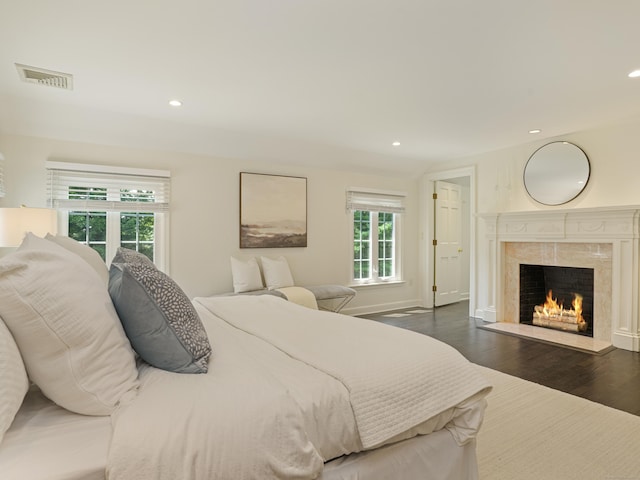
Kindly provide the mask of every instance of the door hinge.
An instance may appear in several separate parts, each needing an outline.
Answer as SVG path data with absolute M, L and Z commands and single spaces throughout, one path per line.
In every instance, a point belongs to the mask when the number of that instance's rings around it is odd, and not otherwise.
M 433 193 L 433 194 L 432 196 L 434 200 L 437 200 L 438 196 L 438 195 L 437 193 Z
M 432 291 L 435 292 L 437 292 L 437 286 L 435 285 L 432 286 Z
M 437 246 L 437 239 L 434 239 L 432 242 L 433 247 L 434 246 Z

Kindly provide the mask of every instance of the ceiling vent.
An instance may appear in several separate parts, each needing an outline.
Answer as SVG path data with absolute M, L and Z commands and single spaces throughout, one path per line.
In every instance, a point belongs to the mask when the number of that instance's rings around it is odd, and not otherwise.
M 58 72 L 15 63 L 21 78 L 24 82 L 60 88 L 69 90 L 73 90 L 73 76 L 70 74 Z

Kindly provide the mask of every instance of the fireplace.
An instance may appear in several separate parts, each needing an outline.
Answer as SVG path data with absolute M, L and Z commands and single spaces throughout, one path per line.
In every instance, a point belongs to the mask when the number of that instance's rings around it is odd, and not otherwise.
M 593 314 L 594 280 L 594 269 L 561 266 L 520 264 L 519 287 L 519 304 L 520 316 L 519 323 L 554 329 L 586 336 L 593 337 L 594 318 Z
M 475 316 L 487 322 L 531 329 L 578 339 L 634 351 L 640 351 L 640 206 L 624 206 L 566 210 L 554 209 L 479 215 L 486 233 L 479 244 L 478 269 L 480 276 Z M 589 337 L 530 326 L 532 310 L 545 301 L 549 289 L 553 298 L 566 297 L 563 286 L 545 286 L 540 299 L 520 305 L 521 264 L 542 267 L 566 267 L 578 272 L 593 271 L 593 287 L 581 287 L 584 315 L 590 326 Z M 571 285 L 568 290 L 578 290 Z

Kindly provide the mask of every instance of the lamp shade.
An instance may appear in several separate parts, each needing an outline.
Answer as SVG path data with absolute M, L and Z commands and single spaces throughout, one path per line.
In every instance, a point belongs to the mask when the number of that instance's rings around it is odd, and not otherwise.
M 56 210 L 43 208 L 35 208 L 22 207 L 18 208 L 0 208 L 0 247 L 15 247 L 20 245 L 26 233 L 31 232 L 36 235 L 42 237 L 49 233 L 53 234 L 57 233 L 57 214 Z

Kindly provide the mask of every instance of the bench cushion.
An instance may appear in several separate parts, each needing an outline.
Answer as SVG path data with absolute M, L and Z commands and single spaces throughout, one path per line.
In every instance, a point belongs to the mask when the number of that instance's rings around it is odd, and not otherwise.
M 317 286 L 306 286 L 304 287 L 312 292 L 316 298 L 316 300 L 326 300 L 344 297 L 350 297 L 355 296 L 356 292 L 354 289 L 340 285 L 319 285 Z

